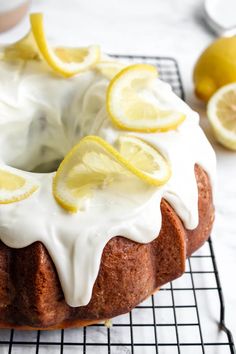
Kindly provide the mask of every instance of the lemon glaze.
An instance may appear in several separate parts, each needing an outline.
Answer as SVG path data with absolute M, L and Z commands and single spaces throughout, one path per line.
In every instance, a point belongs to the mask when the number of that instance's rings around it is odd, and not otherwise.
M 161 226 L 160 202 L 162 198 L 168 201 L 182 220 L 187 229 L 194 229 L 198 224 L 198 193 L 194 170 L 196 162 L 209 174 L 212 185 L 215 177 L 215 154 L 200 127 L 198 114 L 190 109 L 184 102 L 173 93 L 169 85 L 158 79 L 143 92 L 144 97 L 156 100 L 162 109 L 173 109 L 186 114 L 186 119 L 177 129 L 163 133 L 128 133 L 140 137 L 158 149 L 169 161 L 172 171 L 172 176 L 166 185 L 159 188 L 149 186 L 138 180 L 134 183 L 126 180 L 113 183 L 96 191 L 92 197 L 87 199 L 83 210 L 71 215 L 57 203 L 52 194 L 52 180 L 55 172 L 45 173 L 26 172 L 36 170 L 46 171 L 55 169 L 58 163 L 81 138 L 87 135 L 98 135 L 113 145 L 120 134 L 127 133 L 118 129 L 112 125 L 105 108 L 106 92 L 109 81 L 93 69 L 70 79 L 61 78 L 53 74 L 44 63 L 31 61 L 27 62 L 18 61 L 13 63 L 0 62 L 0 167 L 9 166 L 25 171 L 25 176 L 33 177 L 39 186 L 38 190 L 25 200 L 0 206 L 0 238 L 8 247 L 19 248 L 27 246 L 36 241 L 41 241 L 47 249 L 56 267 L 66 301 L 71 306 L 82 306 L 88 304 L 91 298 L 93 286 L 98 274 L 102 253 L 107 242 L 114 236 L 121 235 L 131 240 L 142 243 L 149 243 L 158 236 Z

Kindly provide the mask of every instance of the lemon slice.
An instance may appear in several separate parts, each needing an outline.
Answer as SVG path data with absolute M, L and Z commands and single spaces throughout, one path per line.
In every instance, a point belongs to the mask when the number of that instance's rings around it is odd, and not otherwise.
M 81 48 L 73 49 L 69 50 L 68 48 L 62 48 L 55 51 L 48 45 L 47 40 L 45 34 L 43 22 L 43 15 L 40 13 L 34 13 L 30 15 L 31 28 L 33 35 L 39 51 L 42 57 L 53 70 L 58 73 L 66 77 L 69 77 L 75 75 L 88 69 L 99 61 L 100 57 L 100 48 L 97 46 L 90 46 L 86 48 Z
M 108 87 L 106 101 L 107 111 L 113 123 L 122 129 L 140 132 L 166 131 L 171 129 L 175 129 L 178 125 L 182 123 L 186 116 L 181 113 L 170 110 L 164 110 L 160 109 L 156 98 L 146 90 L 148 87 L 158 76 L 157 69 L 153 66 L 146 64 L 136 64 L 127 67 L 118 73 L 111 81 Z
M 155 149 L 149 144 L 145 142 L 141 139 L 133 136 L 128 135 L 124 135 L 119 137 L 118 142 L 118 150 L 121 156 L 126 159 L 129 166 L 126 165 L 128 169 L 145 182 L 151 185 L 160 186 L 166 183 L 169 179 L 171 175 L 171 170 L 169 165 L 164 157 Z
M 82 208 L 85 200 L 92 195 L 93 190 L 97 188 L 104 188 L 114 180 L 118 180 L 122 177 L 137 177 L 151 185 L 159 186 L 167 182 L 171 174 L 169 165 L 162 155 L 156 150 L 138 138 L 132 137 L 121 137 L 118 141 L 118 145 L 120 152 L 113 147 L 101 138 L 96 136 L 87 136 L 80 141 L 68 154 L 62 162 L 54 178 L 53 185 L 53 193 L 55 198 L 62 207 L 69 211 L 74 212 Z
M 8 60 L 22 59 L 23 60 L 32 60 L 39 59 L 39 54 L 37 48 L 37 46 L 35 42 L 34 37 L 31 31 L 28 34 L 18 41 L 8 46 L 4 49 L 3 55 L 3 59 Z
M 38 186 L 35 181 L 31 179 L 24 176 L 19 172 L 12 171 L 11 169 L 4 166 L 4 168 L 0 167 L 0 204 L 6 204 L 20 201 L 27 198 L 37 190 Z
M 235 83 L 224 86 L 220 89 L 213 95 L 209 101 L 207 108 L 207 114 L 212 127 L 216 138 L 222 145 L 232 150 L 236 150 L 236 83 Z
M 95 69 L 108 79 L 110 80 L 116 75 L 123 69 L 127 66 L 127 65 L 118 61 L 114 61 L 110 60 L 112 61 L 100 61 L 100 62 L 96 64 Z

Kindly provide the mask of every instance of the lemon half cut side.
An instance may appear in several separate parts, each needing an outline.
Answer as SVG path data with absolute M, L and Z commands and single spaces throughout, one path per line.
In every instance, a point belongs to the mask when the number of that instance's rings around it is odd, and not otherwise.
M 207 114 L 215 136 L 220 143 L 227 148 L 232 150 L 236 150 L 236 83 L 232 83 L 222 87 L 212 96 L 208 103 L 207 110 Z
M 158 151 L 139 139 L 134 137 L 123 137 L 118 140 L 118 150 L 101 138 L 96 136 L 87 136 L 80 141 L 66 156 L 59 167 L 53 181 L 53 193 L 55 198 L 60 205 L 68 211 L 73 212 L 78 211 L 86 198 L 91 197 L 95 188 L 105 188 L 108 183 L 112 183 L 113 180 L 119 178 L 119 176 L 136 177 L 140 179 L 145 183 L 156 186 L 160 186 L 167 182 L 170 177 L 171 173 L 168 163 L 165 159 Z

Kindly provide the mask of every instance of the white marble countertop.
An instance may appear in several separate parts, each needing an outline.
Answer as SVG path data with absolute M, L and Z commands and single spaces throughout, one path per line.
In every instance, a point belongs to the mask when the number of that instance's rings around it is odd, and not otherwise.
M 235 183 L 236 177 L 236 153 L 230 152 L 219 146 L 213 139 L 204 115 L 205 106 L 194 97 L 192 81 L 192 71 L 195 60 L 201 52 L 214 38 L 213 34 L 207 28 L 202 17 L 202 0 L 188 0 L 108 0 L 95 0 L 91 1 L 73 0 L 34 0 L 31 9 L 45 11 L 48 37 L 52 42 L 70 45 L 86 45 L 92 43 L 100 43 L 104 51 L 109 53 L 169 56 L 175 57 L 179 63 L 188 103 L 201 114 L 204 128 L 216 151 L 218 162 L 218 185 L 216 199 L 216 220 L 213 234 L 213 238 L 222 285 L 226 303 L 226 321 L 236 338 L 236 287 L 234 275 L 236 268 L 236 189 Z M 16 28 L 6 33 L 0 35 L 0 43 L 10 42 L 20 37 L 26 32 L 28 25 L 26 19 Z

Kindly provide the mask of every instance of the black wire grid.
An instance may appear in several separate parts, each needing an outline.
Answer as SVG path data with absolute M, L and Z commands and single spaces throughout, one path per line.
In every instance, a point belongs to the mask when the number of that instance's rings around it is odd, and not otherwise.
M 187 261 L 185 274 L 180 278 L 166 285 L 158 292 L 145 301 L 128 314 L 116 317 L 112 321 L 112 328 L 100 324 L 78 329 L 53 331 L 26 331 L 0 330 L 0 354 L 20 353 L 29 354 L 33 353 L 64 354 L 74 353 L 113 354 L 175 354 L 198 354 L 202 353 L 211 354 L 236 354 L 232 336 L 225 324 L 225 312 L 223 296 L 213 248 L 211 239 Z M 183 88 L 177 62 L 171 58 L 113 55 L 129 62 L 146 62 L 157 66 L 161 78 L 170 83 L 174 90 L 180 97 L 184 98 Z

